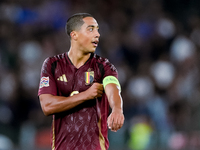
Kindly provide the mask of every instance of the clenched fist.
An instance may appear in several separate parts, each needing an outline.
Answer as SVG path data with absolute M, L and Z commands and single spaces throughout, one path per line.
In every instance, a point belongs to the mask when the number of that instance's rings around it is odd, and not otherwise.
M 88 94 L 88 99 L 93 99 L 98 97 L 102 97 L 103 92 L 104 88 L 103 90 L 103 85 L 99 83 L 93 83 L 93 84 L 90 88 L 86 90 L 87 96 Z

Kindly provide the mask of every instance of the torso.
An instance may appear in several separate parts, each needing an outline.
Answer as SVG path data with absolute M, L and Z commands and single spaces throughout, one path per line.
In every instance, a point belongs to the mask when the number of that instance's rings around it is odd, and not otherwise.
M 59 114 L 55 114 L 54 119 L 53 126 L 53 131 L 52 135 L 54 140 L 53 139 L 52 143 L 53 148 L 61 150 L 80 150 L 103 150 L 108 148 L 107 129 L 106 119 L 108 115 L 108 109 L 109 107 L 106 95 L 104 93 L 101 99 L 95 100 L 90 100 L 68 111 Z M 117 73 L 113 66 L 105 59 L 100 57 L 95 54 L 92 54 L 88 61 L 82 66 L 78 69 L 71 63 L 66 53 L 59 55 L 55 56 L 47 60 L 43 67 L 42 76 L 50 76 L 49 87 L 40 88 L 38 93 L 40 94 L 47 93 L 55 95 L 64 96 L 68 96 L 79 93 L 88 89 L 92 84 L 94 82 L 102 83 L 104 76 L 109 75 L 117 76 Z M 98 110 L 101 110 L 99 115 Z

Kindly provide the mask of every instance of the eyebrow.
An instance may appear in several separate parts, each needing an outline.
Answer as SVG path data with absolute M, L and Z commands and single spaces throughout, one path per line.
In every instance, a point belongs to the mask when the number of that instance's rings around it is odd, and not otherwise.
M 88 25 L 87 29 L 88 28 L 90 27 L 94 28 L 95 26 L 93 25 Z M 99 26 L 96 26 L 98 28 L 99 30 Z

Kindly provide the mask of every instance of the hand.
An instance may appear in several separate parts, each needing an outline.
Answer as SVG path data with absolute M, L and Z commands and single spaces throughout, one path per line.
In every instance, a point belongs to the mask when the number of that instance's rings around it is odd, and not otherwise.
M 93 99 L 98 97 L 102 97 L 103 92 L 104 88 L 103 90 L 103 85 L 99 83 L 93 83 L 93 85 L 87 90 L 86 90 L 88 97 L 88 99 Z
M 124 116 L 121 109 L 112 109 L 112 112 L 109 116 L 107 120 L 108 128 L 112 130 L 111 131 L 115 132 L 121 128 L 123 126 L 124 122 Z

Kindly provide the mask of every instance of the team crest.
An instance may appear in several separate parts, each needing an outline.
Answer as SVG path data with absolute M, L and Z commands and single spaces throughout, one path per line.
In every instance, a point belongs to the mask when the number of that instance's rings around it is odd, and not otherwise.
M 94 79 L 94 71 L 91 71 L 90 67 L 86 73 L 85 71 L 85 84 L 88 85 L 92 83 L 93 83 Z

